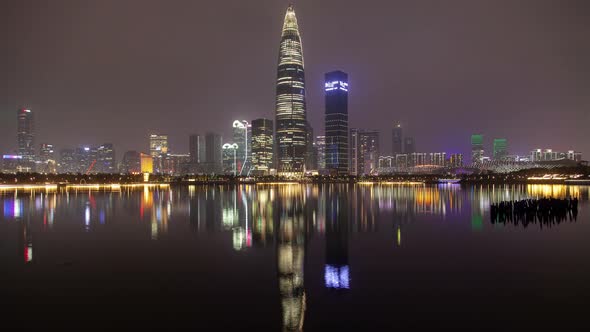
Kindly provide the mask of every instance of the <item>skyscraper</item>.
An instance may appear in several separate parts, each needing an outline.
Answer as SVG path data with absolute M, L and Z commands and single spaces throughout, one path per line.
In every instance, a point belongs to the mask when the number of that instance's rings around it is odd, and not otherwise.
M 257 119 L 252 121 L 252 151 L 251 155 L 252 163 L 252 172 L 256 175 L 267 175 L 272 167 L 273 153 L 273 124 L 272 120 L 261 118 L 263 119 Z
M 325 76 L 325 123 L 326 145 L 326 167 L 331 174 L 345 175 L 348 174 L 348 102 L 348 75 L 341 71 L 328 72 Z
M 251 125 L 245 120 L 235 120 L 233 123 L 233 137 L 234 143 L 238 144 L 237 157 L 237 169 L 239 175 L 247 175 L 250 167 L 250 155 L 251 149 L 250 144 L 252 132 Z
M 168 139 L 167 135 L 151 134 L 149 139 L 150 149 L 150 154 L 154 160 L 153 166 L 153 170 L 156 174 L 162 172 L 163 168 L 163 163 L 162 156 L 168 153 Z
M 402 154 L 403 152 L 402 146 L 403 134 L 403 130 L 401 124 L 397 123 L 394 127 L 392 131 L 392 156 L 394 156 L 397 154 Z
M 139 152 L 135 151 L 126 151 L 123 157 L 120 171 L 123 173 L 137 174 L 141 172 L 141 157 Z
M 317 159 L 318 165 L 318 169 L 323 171 L 326 167 L 325 156 L 325 151 L 326 143 L 325 136 L 317 136 L 316 139 Z
M 474 163 L 481 163 L 483 159 L 484 154 L 483 139 L 483 135 L 479 134 L 475 134 L 471 136 L 471 162 Z
M 196 134 L 194 134 L 189 136 L 189 148 L 190 162 L 194 164 L 197 164 L 204 160 L 204 152 L 205 152 L 203 139 L 200 135 Z
M 54 144 L 48 144 L 44 143 L 40 145 L 39 161 L 40 167 L 38 167 L 37 171 L 48 173 L 57 173 L 57 162 L 55 156 Z
M 205 136 L 205 158 L 203 167 L 205 172 L 208 173 L 220 174 L 222 170 L 222 136 L 216 133 L 208 132 Z
M 113 144 L 109 143 L 105 143 L 97 148 L 97 160 L 95 168 L 96 171 L 102 173 L 113 173 L 116 171 L 115 164 L 115 153 L 114 149 Z
M 415 143 L 414 138 L 410 137 L 406 137 L 404 140 L 404 154 L 410 155 L 411 154 L 416 152 L 415 149 Z
M 350 130 L 350 171 L 351 175 L 355 175 L 358 176 L 370 174 L 372 170 L 378 167 L 379 151 L 379 132 L 374 130 L 364 130 L 354 128 Z
M 494 160 L 502 160 L 506 158 L 508 156 L 507 141 L 506 139 L 502 139 L 498 138 L 493 140 L 493 156 Z
M 304 170 L 306 147 L 306 111 L 305 90 L 304 63 L 301 39 L 293 4 L 287 8 L 282 31 L 279 54 L 276 93 L 276 128 L 277 164 L 279 174 L 287 175 L 300 173 Z
M 34 141 L 35 133 L 34 118 L 32 110 L 22 108 L 24 109 L 19 109 L 17 114 L 18 116 L 17 137 L 18 143 L 18 155 L 22 157 L 22 161 L 31 163 L 34 162 L 35 156 L 35 152 Z

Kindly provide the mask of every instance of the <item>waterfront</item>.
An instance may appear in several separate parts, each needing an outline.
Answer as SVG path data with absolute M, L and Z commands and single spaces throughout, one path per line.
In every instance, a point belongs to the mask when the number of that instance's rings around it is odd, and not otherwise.
M 287 184 L 192 186 L 102 186 L 0 190 L 0 263 L 2 267 L 1 295 L 9 306 L 4 313 L 3 327 L 49 327 L 85 329 L 84 323 L 96 328 L 188 327 L 217 329 L 304 330 L 411 328 L 434 325 L 444 328 L 568 328 L 585 322 L 584 305 L 590 294 L 587 284 L 590 273 L 589 187 L 557 185 L 484 185 L 480 186 L 405 184 Z M 577 197 L 580 201 L 578 217 L 559 223 L 491 224 L 490 204 L 503 201 L 551 196 L 556 198 Z

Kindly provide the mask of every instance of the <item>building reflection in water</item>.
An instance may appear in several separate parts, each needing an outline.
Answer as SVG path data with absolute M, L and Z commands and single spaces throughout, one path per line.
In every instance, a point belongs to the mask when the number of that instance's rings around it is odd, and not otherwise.
M 277 260 L 279 289 L 281 298 L 283 331 L 302 331 L 306 304 L 304 284 L 304 269 L 306 230 L 305 209 L 305 192 L 302 185 L 275 186 L 276 194 L 274 198 L 275 203 L 275 219 L 277 223 Z
M 322 196 L 326 198 L 326 212 L 325 216 L 326 220 L 326 231 L 325 235 L 326 241 L 326 261 L 324 275 L 325 287 L 335 289 L 350 289 L 350 272 L 348 252 L 349 242 L 349 229 L 351 225 L 349 218 L 349 212 L 351 209 L 349 202 L 346 185 L 329 185 L 323 187 Z

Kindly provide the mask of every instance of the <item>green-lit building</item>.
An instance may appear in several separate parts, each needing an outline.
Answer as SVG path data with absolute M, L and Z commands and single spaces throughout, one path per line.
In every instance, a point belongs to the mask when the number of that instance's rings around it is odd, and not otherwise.
M 483 159 L 484 154 L 483 139 L 483 135 L 479 134 L 475 134 L 471 136 L 471 162 L 474 163 L 481 163 Z
M 499 138 L 493 140 L 493 154 L 494 160 L 501 160 L 506 158 L 508 154 L 507 141 L 507 139 Z

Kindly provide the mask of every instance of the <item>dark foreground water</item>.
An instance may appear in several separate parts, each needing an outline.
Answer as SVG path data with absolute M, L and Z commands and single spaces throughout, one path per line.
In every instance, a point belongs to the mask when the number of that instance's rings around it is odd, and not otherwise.
M 70 329 L 75 331 L 189 327 L 198 330 L 318 331 L 335 330 L 411 330 L 428 326 L 440 329 L 544 329 L 561 330 L 588 325 L 588 304 L 590 300 L 590 258 L 589 187 L 532 185 L 526 186 L 323 185 L 275 185 L 110 188 L 51 191 L 0 191 L 0 328 Z M 489 203 L 510 199 L 546 196 L 560 197 L 575 196 L 581 200 L 578 216 L 558 223 L 491 223 Z

